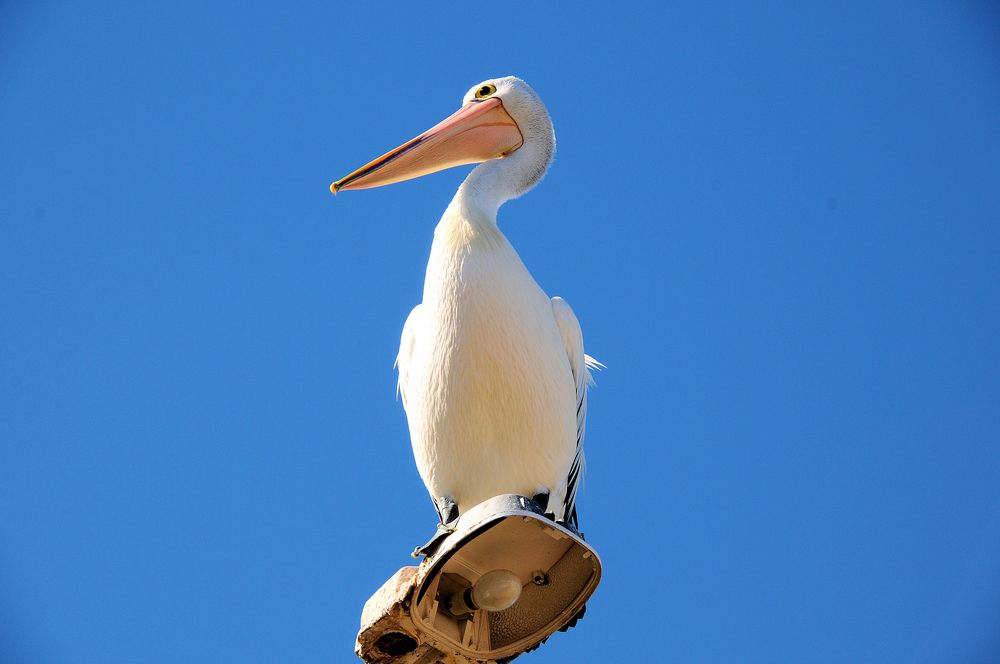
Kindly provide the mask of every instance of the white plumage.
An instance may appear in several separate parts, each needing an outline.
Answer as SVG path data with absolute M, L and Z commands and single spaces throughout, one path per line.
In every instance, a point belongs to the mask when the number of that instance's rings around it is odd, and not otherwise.
M 549 493 L 548 509 L 558 520 L 576 522 L 575 499 L 584 460 L 582 448 L 591 368 L 597 364 L 584 354 L 581 328 L 570 306 L 560 298 L 549 298 L 539 287 L 497 225 L 497 211 L 504 202 L 527 191 L 542 178 L 554 154 L 555 138 L 549 115 L 534 91 L 518 78 L 508 77 L 483 82 L 468 92 L 462 112 L 481 112 L 474 104 L 489 99 L 510 117 L 523 140 L 520 145 L 502 150 L 475 168 L 463 183 L 436 227 L 424 285 L 423 301 L 413 309 L 404 325 L 398 357 L 399 389 L 407 416 L 417 468 L 433 499 L 454 501 L 460 513 L 497 494 L 514 493 L 528 496 Z M 415 146 L 435 138 L 431 131 L 333 185 L 335 190 L 368 177 Z M 401 177 L 387 169 L 379 175 L 388 183 Z M 407 167 L 413 171 L 429 172 L 424 162 Z

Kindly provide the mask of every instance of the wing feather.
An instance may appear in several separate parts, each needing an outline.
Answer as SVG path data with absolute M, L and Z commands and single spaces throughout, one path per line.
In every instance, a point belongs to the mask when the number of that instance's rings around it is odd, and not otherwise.
M 603 368 L 602 364 L 584 353 L 582 331 L 578 321 L 570 306 L 561 297 L 553 297 L 551 301 L 554 316 L 562 338 L 573 374 L 576 392 L 577 414 L 577 428 L 576 453 L 569 472 L 562 519 L 578 528 L 578 520 L 576 508 L 576 498 L 584 470 L 585 460 L 583 448 L 586 426 L 588 388 L 593 384 L 591 370 Z
M 407 405 L 408 383 L 410 375 L 409 371 L 417 333 L 421 325 L 422 313 L 422 303 L 413 308 L 404 325 L 401 337 L 400 346 L 395 365 L 398 371 L 397 397 L 401 397 L 405 411 Z

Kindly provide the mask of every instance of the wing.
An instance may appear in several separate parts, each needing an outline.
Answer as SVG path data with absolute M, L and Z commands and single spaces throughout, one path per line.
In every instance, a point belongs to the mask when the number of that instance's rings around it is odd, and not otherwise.
M 404 325 L 401 337 L 400 346 L 395 365 L 398 371 L 397 396 L 402 398 L 403 405 L 405 410 L 407 405 L 408 383 L 410 372 L 411 360 L 415 343 L 417 331 L 421 326 L 422 312 L 422 304 L 417 304 L 410 313 Z
M 569 474 L 563 514 L 563 520 L 578 528 L 578 521 L 575 502 L 585 463 L 583 448 L 586 424 L 588 387 L 593 383 L 590 370 L 602 368 L 601 364 L 584 353 L 582 332 L 578 320 L 569 305 L 561 297 L 553 297 L 551 301 L 554 316 L 566 350 L 575 382 L 577 410 L 577 430 L 576 453 Z

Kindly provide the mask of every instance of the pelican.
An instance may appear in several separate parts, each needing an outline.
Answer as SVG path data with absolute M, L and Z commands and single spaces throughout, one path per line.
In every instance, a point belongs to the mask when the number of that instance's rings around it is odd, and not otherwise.
M 549 114 L 535 91 L 519 78 L 511 76 L 485 81 L 469 89 L 459 110 L 430 129 L 330 185 L 332 192 L 379 187 L 461 165 L 478 164 L 464 180 L 436 227 L 425 277 L 422 302 L 413 308 L 404 325 L 397 359 L 398 389 L 407 418 L 416 465 L 445 531 L 466 510 L 496 495 L 511 493 L 532 497 L 550 517 L 579 531 L 576 498 L 584 465 L 583 445 L 591 370 L 601 365 L 584 353 L 582 330 L 570 306 L 562 298 L 545 295 L 496 223 L 499 207 L 533 188 L 544 176 L 555 154 L 555 134 Z

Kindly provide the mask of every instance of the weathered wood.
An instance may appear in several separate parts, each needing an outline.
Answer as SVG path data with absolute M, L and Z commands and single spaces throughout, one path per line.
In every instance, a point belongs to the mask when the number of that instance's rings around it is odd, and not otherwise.
M 408 566 L 400 569 L 367 601 L 362 612 L 361 627 L 357 638 L 356 653 L 361 659 L 370 664 L 481 664 L 480 660 L 474 660 L 441 651 L 426 643 L 419 643 L 413 635 L 417 633 L 409 614 L 410 599 L 417 584 L 419 566 Z

